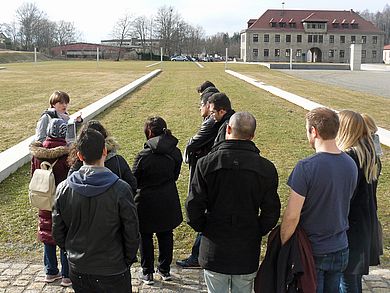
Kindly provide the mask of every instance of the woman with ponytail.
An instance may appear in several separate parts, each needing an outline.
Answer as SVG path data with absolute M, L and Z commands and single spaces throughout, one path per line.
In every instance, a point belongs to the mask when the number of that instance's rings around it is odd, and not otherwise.
M 379 263 L 378 238 L 378 222 L 376 206 L 376 182 L 378 175 L 378 170 L 374 144 L 371 135 L 363 118 L 360 114 L 349 110 L 344 110 L 339 113 L 340 123 L 339 131 L 336 140 L 339 148 L 344 151 L 353 158 L 358 168 L 358 179 L 357 186 L 351 201 L 349 216 L 349 230 L 347 231 L 349 246 L 349 259 L 347 268 L 343 274 L 341 284 L 341 292 L 356 293 L 362 292 L 362 275 L 368 275 L 370 265 L 378 265 Z
M 170 267 L 172 261 L 173 249 L 173 229 L 177 227 L 183 220 L 178 192 L 176 185 L 176 181 L 179 177 L 182 161 L 181 151 L 177 147 L 178 140 L 173 136 L 166 123 L 161 117 L 152 117 L 147 119 L 144 126 L 144 132 L 147 140 L 142 151 L 137 156 L 134 163 L 133 171 L 138 183 L 138 188 L 135 200 L 138 213 L 141 238 L 140 250 L 142 270 L 139 277 L 144 283 L 150 285 L 154 283 L 153 279 L 154 267 L 154 255 L 153 234 L 156 233 L 159 249 L 157 272 L 164 281 L 171 280 Z

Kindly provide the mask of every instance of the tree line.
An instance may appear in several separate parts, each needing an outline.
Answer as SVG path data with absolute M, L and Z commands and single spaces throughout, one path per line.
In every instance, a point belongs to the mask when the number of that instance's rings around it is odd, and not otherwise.
M 173 6 L 161 6 L 154 15 L 146 16 L 135 16 L 126 14 L 119 18 L 112 30 L 112 37 L 120 41 L 120 47 L 125 39 L 136 38 L 140 41 L 142 53 L 159 53 L 159 48 L 153 48 L 153 40 L 158 40 L 159 46 L 163 48 L 164 56 L 181 55 L 189 55 L 194 56 L 201 55 L 225 55 L 225 48 L 229 48 L 229 57 L 239 57 L 240 49 L 240 35 L 238 31 L 232 35 L 222 32 L 207 37 L 204 30 L 199 24 L 195 26 L 186 22 Z M 63 20 L 55 22 L 50 20 L 45 12 L 41 10 L 33 3 L 24 3 L 16 10 L 16 19 L 10 23 L 0 23 L 0 29 L 9 39 L 7 45 L 8 49 L 30 51 L 37 47 L 39 51 L 48 53 L 51 47 L 82 41 L 81 34 L 73 23 Z M 385 32 L 385 44 L 390 44 L 390 6 L 386 4 L 382 12 L 371 12 L 367 9 L 358 13 L 366 19 L 372 22 L 379 28 Z

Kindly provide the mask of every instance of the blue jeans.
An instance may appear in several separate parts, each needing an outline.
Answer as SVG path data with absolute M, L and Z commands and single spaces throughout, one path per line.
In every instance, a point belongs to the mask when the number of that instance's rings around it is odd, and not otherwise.
M 57 259 L 56 250 L 56 245 L 44 244 L 44 259 L 45 273 L 48 275 L 57 275 L 59 272 Z M 69 278 L 69 269 L 68 260 L 65 251 L 62 249 L 60 249 L 61 269 L 61 275 L 65 278 Z
M 341 278 L 340 291 L 342 293 L 361 293 L 362 291 L 362 275 L 350 274 L 346 274 L 344 273 Z
M 124 272 L 116 275 L 107 276 L 103 276 L 83 274 L 70 270 L 70 278 L 72 282 L 72 287 L 75 293 L 105 293 L 109 292 L 122 293 L 128 293 L 132 292 L 131 279 L 129 269 Z
M 231 275 L 223 274 L 207 270 L 204 270 L 204 274 L 205 280 L 209 293 L 223 293 L 227 292 L 236 293 L 253 293 L 254 282 L 257 272 L 249 274 L 241 275 Z
M 314 259 L 316 268 L 317 276 L 317 293 L 332 293 L 339 292 L 340 283 L 342 272 L 346 269 L 348 262 L 349 254 L 349 250 L 350 249 L 346 248 L 339 251 L 327 254 L 321 255 L 314 255 Z
M 198 262 L 199 253 L 201 240 L 202 236 L 202 233 L 198 233 L 195 240 L 193 245 L 192 248 L 191 255 L 189 257 L 190 260 L 194 262 Z

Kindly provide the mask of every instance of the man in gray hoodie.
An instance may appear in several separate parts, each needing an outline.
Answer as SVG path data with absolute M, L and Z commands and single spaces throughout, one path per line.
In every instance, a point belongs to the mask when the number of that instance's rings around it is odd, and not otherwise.
M 129 268 L 135 260 L 139 242 L 139 228 L 136 208 L 134 202 L 131 187 L 108 169 L 104 167 L 104 162 L 107 155 L 104 138 L 100 133 L 92 129 L 88 129 L 81 133 L 76 144 L 77 154 L 83 165 L 80 170 L 75 172 L 58 186 L 52 214 L 53 220 L 53 236 L 58 246 L 66 250 L 68 257 L 70 269 L 70 277 L 75 292 L 111 292 L 126 293 L 131 292 L 131 280 Z

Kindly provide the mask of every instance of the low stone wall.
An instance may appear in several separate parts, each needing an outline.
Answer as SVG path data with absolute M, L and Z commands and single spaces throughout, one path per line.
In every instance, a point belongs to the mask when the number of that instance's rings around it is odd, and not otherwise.
M 127 95 L 149 80 L 158 75 L 161 71 L 161 69 L 157 69 L 110 94 L 95 102 L 81 110 L 84 121 L 88 121 L 109 107 L 113 104 Z M 30 161 L 29 145 L 33 140 L 35 136 L 31 136 L 18 144 L 0 153 L 0 182 L 1 182 L 23 165 Z M 76 118 L 74 113 L 70 118 Z

